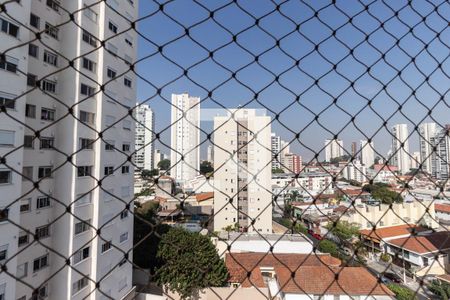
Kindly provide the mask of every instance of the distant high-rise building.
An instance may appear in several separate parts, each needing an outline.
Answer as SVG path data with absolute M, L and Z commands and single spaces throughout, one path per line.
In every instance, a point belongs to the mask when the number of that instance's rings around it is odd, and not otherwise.
M 280 169 L 281 167 L 281 138 L 274 133 L 271 133 L 271 140 L 272 160 L 272 169 Z
M 154 163 L 154 167 L 157 168 L 158 168 L 158 166 L 159 162 L 163 159 L 163 155 L 159 149 L 156 149 L 154 152 L 154 160 L 153 158 Z
M 283 168 L 282 168 L 285 173 L 292 173 L 296 174 L 300 173 L 300 172 L 302 168 L 302 157 L 298 155 L 292 153 L 288 153 L 284 155 L 284 161 Z
M 171 167 L 170 171 L 171 175 L 175 180 L 183 182 L 194 178 L 198 175 L 200 166 L 200 98 L 196 97 L 191 97 L 186 93 L 182 94 L 172 94 L 171 125 Z
M 419 125 L 419 132 L 420 154 L 420 159 L 419 161 L 422 165 L 422 170 L 430 174 L 432 173 L 432 163 L 433 145 L 432 140 L 435 136 L 437 134 L 437 130 L 436 123 L 424 123 Z
M 344 155 L 344 148 L 343 141 L 339 139 L 334 139 L 332 140 L 329 139 L 325 140 L 325 161 L 329 163 L 331 159 L 341 157 Z
M 412 153 L 411 164 L 411 168 L 413 169 L 417 169 L 420 163 L 420 152 L 418 151 Z
M 350 180 L 354 180 L 362 183 L 368 181 L 367 174 L 367 167 L 360 162 L 359 160 L 356 160 L 353 162 L 346 163 L 342 171 L 342 174 L 345 179 Z
M 392 129 L 391 164 L 397 167 L 400 173 L 403 174 L 407 173 L 410 169 L 411 158 L 409 152 L 409 143 L 408 138 L 409 134 L 408 131 L 407 124 L 398 124 L 392 127 Z
M 357 152 L 357 144 L 356 142 L 352 142 L 351 145 L 351 153 L 354 158 Z
M 431 139 L 432 143 L 436 148 L 436 152 L 432 152 L 432 176 L 438 179 L 443 180 L 450 178 L 450 138 L 449 133 L 450 129 L 450 125 L 446 125 L 446 128 L 440 130 L 436 133 L 435 137 Z
M 155 140 L 154 125 L 155 121 L 154 114 L 150 107 L 145 104 L 137 104 L 136 111 L 136 127 L 135 146 L 136 152 L 134 161 L 136 166 L 136 172 L 145 169 L 150 170 L 155 168 L 154 159 L 154 138 Z
M 374 149 L 374 144 L 373 142 L 369 143 L 368 142 L 367 140 L 361 140 L 360 143 L 360 149 L 361 163 L 367 167 L 371 167 L 374 163 L 375 158 Z
M 240 230 L 257 231 L 263 233 L 272 233 L 272 193 L 266 188 L 271 186 L 271 163 L 272 158 L 270 117 L 253 109 L 230 110 L 235 113 L 232 119 L 230 112 L 225 116 L 215 116 L 214 121 L 214 166 L 223 166 L 215 170 L 214 179 L 215 189 L 221 191 L 214 194 L 214 231 L 221 231 L 228 226 L 239 225 Z M 254 219 L 254 225 L 250 225 Z
M 207 161 L 213 163 L 213 147 L 210 143 L 210 145 L 208 145 L 207 150 Z

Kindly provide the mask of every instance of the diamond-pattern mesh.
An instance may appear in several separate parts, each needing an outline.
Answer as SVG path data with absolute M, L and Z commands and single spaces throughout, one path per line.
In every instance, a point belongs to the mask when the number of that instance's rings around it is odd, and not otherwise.
M 165 268 L 156 256 L 156 246 L 168 231 L 173 220 L 186 219 L 199 213 L 188 201 L 192 195 L 207 190 L 227 197 L 223 207 L 217 206 L 198 223 L 208 237 L 225 245 L 218 255 L 227 259 L 229 285 L 256 288 L 258 297 L 281 300 L 288 293 L 305 294 L 313 299 L 327 295 L 339 294 L 356 297 L 350 290 L 361 282 L 348 282 L 350 267 L 360 266 L 373 273 L 374 281 L 365 281 L 365 295 L 378 295 L 384 272 L 396 273 L 411 292 L 410 297 L 429 298 L 435 289 L 429 287 L 434 275 L 445 274 L 448 267 L 447 254 L 450 248 L 445 214 L 448 185 L 450 146 L 447 119 L 449 115 L 448 75 L 450 4 L 446 1 L 305 1 L 301 0 L 221 1 L 87 1 L 83 8 L 75 10 L 65 1 L 40 1 L 49 11 L 57 9 L 61 22 L 47 26 L 43 15 L 38 29 L 21 10 L 27 1 L 1 1 L 0 9 L 2 46 L 0 60 L 2 88 L 7 88 L 8 72 L 15 73 L 16 80 L 23 82 L 21 94 L 11 95 L 0 91 L 0 124 L 13 124 L 30 136 L 18 144 L 8 145 L 8 137 L 2 127 L 1 166 L 3 184 L 18 175 L 23 181 L 19 195 L 9 189 L 0 201 L 2 220 L 29 237 L 19 236 L 19 247 L 1 262 L 3 274 L 24 286 L 39 300 L 41 288 L 70 268 L 76 276 L 86 277 L 90 288 L 85 297 L 102 297 L 113 299 L 109 291 L 102 289 L 102 283 L 125 263 L 146 276 L 145 283 L 136 279 L 138 292 L 158 291 L 169 298 L 177 298 L 172 292 L 157 286 L 157 268 Z M 137 170 L 134 154 L 151 146 L 133 147 L 135 122 L 152 132 L 152 146 L 167 153 L 174 152 L 180 158 L 156 173 L 143 176 L 144 191 L 131 197 L 103 187 L 108 178 Z M 93 234 L 69 254 L 60 244 L 45 242 L 48 231 L 29 227 L 23 214 L 14 219 L 12 211 L 26 210 L 23 200 L 38 193 L 42 196 L 36 208 L 52 203 L 52 214 L 45 217 L 51 233 L 68 230 L 70 221 Z M 206 153 L 206 147 L 229 154 L 227 159 L 214 161 L 213 171 L 207 173 L 203 182 L 187 193 L 173 193 L 163 185 L 178 166 L 205 173 L 184 159 L 192 152 Z M 216 132 L 224 132 L 202 119 L 208 109 L 216 109 L 236 121 L 240 129 L 251 134 L 233 152 L 220 146 Z M 38 282 L 9 268 L 8 264 L 29 250 L 39 246 L 50 254 L 52 267 L 43 281 Z M 86 247 L 95 243 L 121 254 L 104 275 L 94 277 L 73 265 Z M 61 198 L 45 189 L 48 176 L 54 179 L 70 168 L 73 178 L 83 176 L 91 179 L 89 189 L 70 200 Z M 77 213 L 77 202 L 83 202 L 92 194 L 115 201 L 105 222 L 83 219 Z M 29 154 L 30 143 L 54 154 L 51 170 L 40 168 L 31 173 L 15 163 L 17 156 Z M 194 147 L 183 153 L 171 147 L 171 130 L 179 121 L 199 130 L 199 138 Z M 112 33 L 103 39 L 81 20 L 99 10 L 112 11 L 126 28 L 104 23 Z M 128 217 L 135 218 L 132 245 L 125 247 L 103 235 L 107 227 Z M 83 149 L 100 149 L 106 145 L 117 154 L 114 166 L 94 168 L 82 164 Z M 32 45 L 39 45 L 40 58 L 56 67 L 36 77 L 22 64 L 10 58 L 20 53 L 35 53 Z M 271 194 L 272 200 L 257 213 L 251 213 L 240 198 L 249 186 Z M 75 148 L 48 136 L 49 129 L 77 136 L 70 126 L 78 121 L 91 136 Z M 232 164 L 248 175 L 235 190 L 223 189 L 214 176 Z M 92 49 L 86 53 L 67 51 L 63 44 L 56 48 L 50 37 L 77 31 L 80 43 L 89 43 Z M 311 245 L 311 251 L 295 257 L 295 263 L 275 250 L 284 240 L 296 238 Z M 90 84 L 74 89 L 69 101 L 57 92 L 53 78 L 66 76 L 82 77 Z M 178 109 L 170 97 L 185 91 L 201 100 L 179 117 L 170 119 L 169 111 Z M 271 120 L 256 130 L 238 119 L 239 112 L 252 108 L 264 110 Z M 250 144 L 272 153 L 271 159 L 252 169 L 240 157 Z M 240 239 L 259 239 L 268 250 L 249 259 L 233 250 Z M 96 115 L 78 113 L 93 100 L 105 102 L 98 107 L 110 105 L 121 117 L 105 120 Z M 238 219 L 225 236 L 213 229 L 215 217 L 227 209 L 235 209 Z M 137 105 L 126 103 L 111 90 L 119 81 L 133 88 L 137 85 Z M 127 65 L 123 71 L 107 70 L 107 65 L 84 59 L 96 53 L 115 56 L 115 64 Z M 152 106 L 157 126 L 149 128 L 136 117 L 137 109 L 144 104 Z M 205 290 L 218 299 L 239 298 L 239 289 L 208 286 Z M 258 139 L 267 130 L 278 133 L 286 140 L 274 153 L 271 144 Z M 108 137 L 123 129 L 130 129 L 130 146 L 111 145 Z M 278 286 L 274 293 L 268 281 L 258 282 L 263 267 L 274 267 Z M 276 237 L 258 231 L 258 223 L 267 212 L 273 216 L 273 227 Z M 119 39 L 125 40 L 138 55 L 134 61 L 110 45 Z M 41 97 L 50 98 L 55 108 L 43 111 L 24 104 Z M 282 158 L 289 151 L 303 155 L 303 167 L 299 170 Z M 389 243 L 383 227 L 405 225 L 395 242 Z M 271 185 L 259 184 L 258 176 L 274 166 Z M 364 166 L 356 162 L 373 149 L 375 166 Z M 163 195 L 147 203 L 140 202 L 143 194 L 156 189 Z M 189 121 L 185 116 L 201 106 L 202 123 Z M 140 15 L 133 21 L 122 7 L 133 3 Z M 102 67 L 106 80 L 97 81 L 88 70 Z M 424 123 L 435 123 L 437 128 L 431 138 L 422 129 Z M 364 140 L 367 146 L 343 147 L 338 138 L 348 142 Z M 326 161 L 326 152 L 333 147 L 340 153 L 339 158 Z M 9 47 L 7 41 L 18 32 L 25 33 Z M 177 200 L 176 210 L 165 207 L 167 199 Z M 329 256 L 320 256 L 327 251 L 341 262 L 336 267 Z M 407 124 L 409 130 L 391 129 L 395 124 Z M 319 275 L 310 260 L 318 259 Z M 405 161 L 415 166 L 403 172 Z M 324 180 L 313 188 L 316 175 Z M 41 114 L 41 123 L 28 120 Z M 69 188 L 74 183 L 57 180 Z M 209 270 L 197 270 L 206 277 Z M 421 261 L 414 266 L 413 256 Z M 399 299 L 397 288 L 390 286 Z M 36 261 L 27 264 L 35 269 Z

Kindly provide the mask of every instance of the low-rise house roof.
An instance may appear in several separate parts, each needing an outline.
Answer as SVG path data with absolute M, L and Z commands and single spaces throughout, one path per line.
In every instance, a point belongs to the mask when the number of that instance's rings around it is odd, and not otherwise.
M 376 230 L 370 229 L 366 229 L 360 230 L 360 233 L 363 237 L 374 240 L 379 241 L 387 239 L 391 239 L 396 237 L 409 236 L 409 235 L 427 230 L 425 228 L 418 226 L 414 224 L 404 224 L 400 225 L 378 228 Z
M 444 231 L 442 232 L 436 232 L 421 236 L 412 236 L 404 238 L 394 239 L 387 242 L 389 244 L 406 250 L 412 252 L 419 254 L 424 254 L 446 250 L 450 249 L 450 232 Z
M 214 192 L 207 192 L 203 193 L 200 193 L 195 195 L 197 201 L 200 202 L 208 200 L 214 198 Z
M 438 212 L 450 213 L 450 205 L 446 204 L 434 204 L 435 211 Z

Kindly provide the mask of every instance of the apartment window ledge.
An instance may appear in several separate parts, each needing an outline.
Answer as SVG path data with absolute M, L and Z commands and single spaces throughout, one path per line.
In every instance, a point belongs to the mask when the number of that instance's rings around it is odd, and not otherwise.
M 74 297 L 81 293 L 82 292 L 87 288 L 89 287 L 89 284 L 85 286 L 75 293 L 72 294 L 72 297 Z M 89 282 L 90 284 L 90 279 Z
M 91 257 L 90 256 L 80 261 L 75 264 L 70 265 L 73 267 L 80 265 L 82 263 L 88 261 L 86 260 L 90 260 Z

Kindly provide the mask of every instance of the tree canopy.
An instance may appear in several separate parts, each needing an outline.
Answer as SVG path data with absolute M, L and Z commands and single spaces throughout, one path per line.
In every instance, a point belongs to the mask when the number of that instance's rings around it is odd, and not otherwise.
M 348 240 L 353 237 L 358 235 L 359 231 L 359 227 L 358 226 L 354 224 L 350 224 L 349 222 L 345 221 L 338 221 L 335 226 L 332 222 L 328 223 L 326 227 L 330 232 L 341 240 L 341 241 Z
M 402 203 L 403 201 L 403 197 L 398 193 L 389 189 L 387 184 L 381 183 L 376 183 L 374 184 L 368 184 L 363 186 L 362 190 L 370 193 L 374 199 L 381 201 L 381 202 L 386 204 L 397 203 Z
M 272 173 L 276 174 L 277 173 L 284 173 L 284 171 L 280 168 L 273 168 L 272 171 Z
M 450 284 L 446 283 L 447 282 L 442 282 L 438 280 L 433 280 L 429 286 L 428 287 L 431 292 L 441 299 L 448 300 L 450 297 Z
M 170 290 L 179 294 L 182 299 L 187 299 L 196 294 L 199 289 L 210 287 L 218 287 L 227 285 L 228 273 L 224 262 L 219 256 L 214 246 L 209 238 L 198 233 L 189 232 L 181 228 L 175 227 L 163 236 L 158 248 L 157 256 L 162 262 L 161 267 L 157 270 L 156 277 L 157 282 Z
M 395 293 L 395 298 L 399 300 L 417 300 L 417 297 L 414 292 L 406 287 L 396 284 L 392 283 L 390 284 L 387 285 L 387 286 L 391 291 Z
M 160 161 L 159 161 L 158 165 L 157 165 L 159 169 L 163 170 L 167 170 L 171 167 L 170 166 L 171 163 L 169 159 L 164 159 Z
M 320 241 L 317 248 L 320 252 L 327 253 L 331 254 L 332 256 L 337 257 L 338 255 L 338 246 L 333 242 L 329 240 L 325 239 L 324 239 Z
M 200 174 L 205 175 L 214 171 L 214 169 L 211 162 L 207 161 L 202 161 L 200 164 Z

